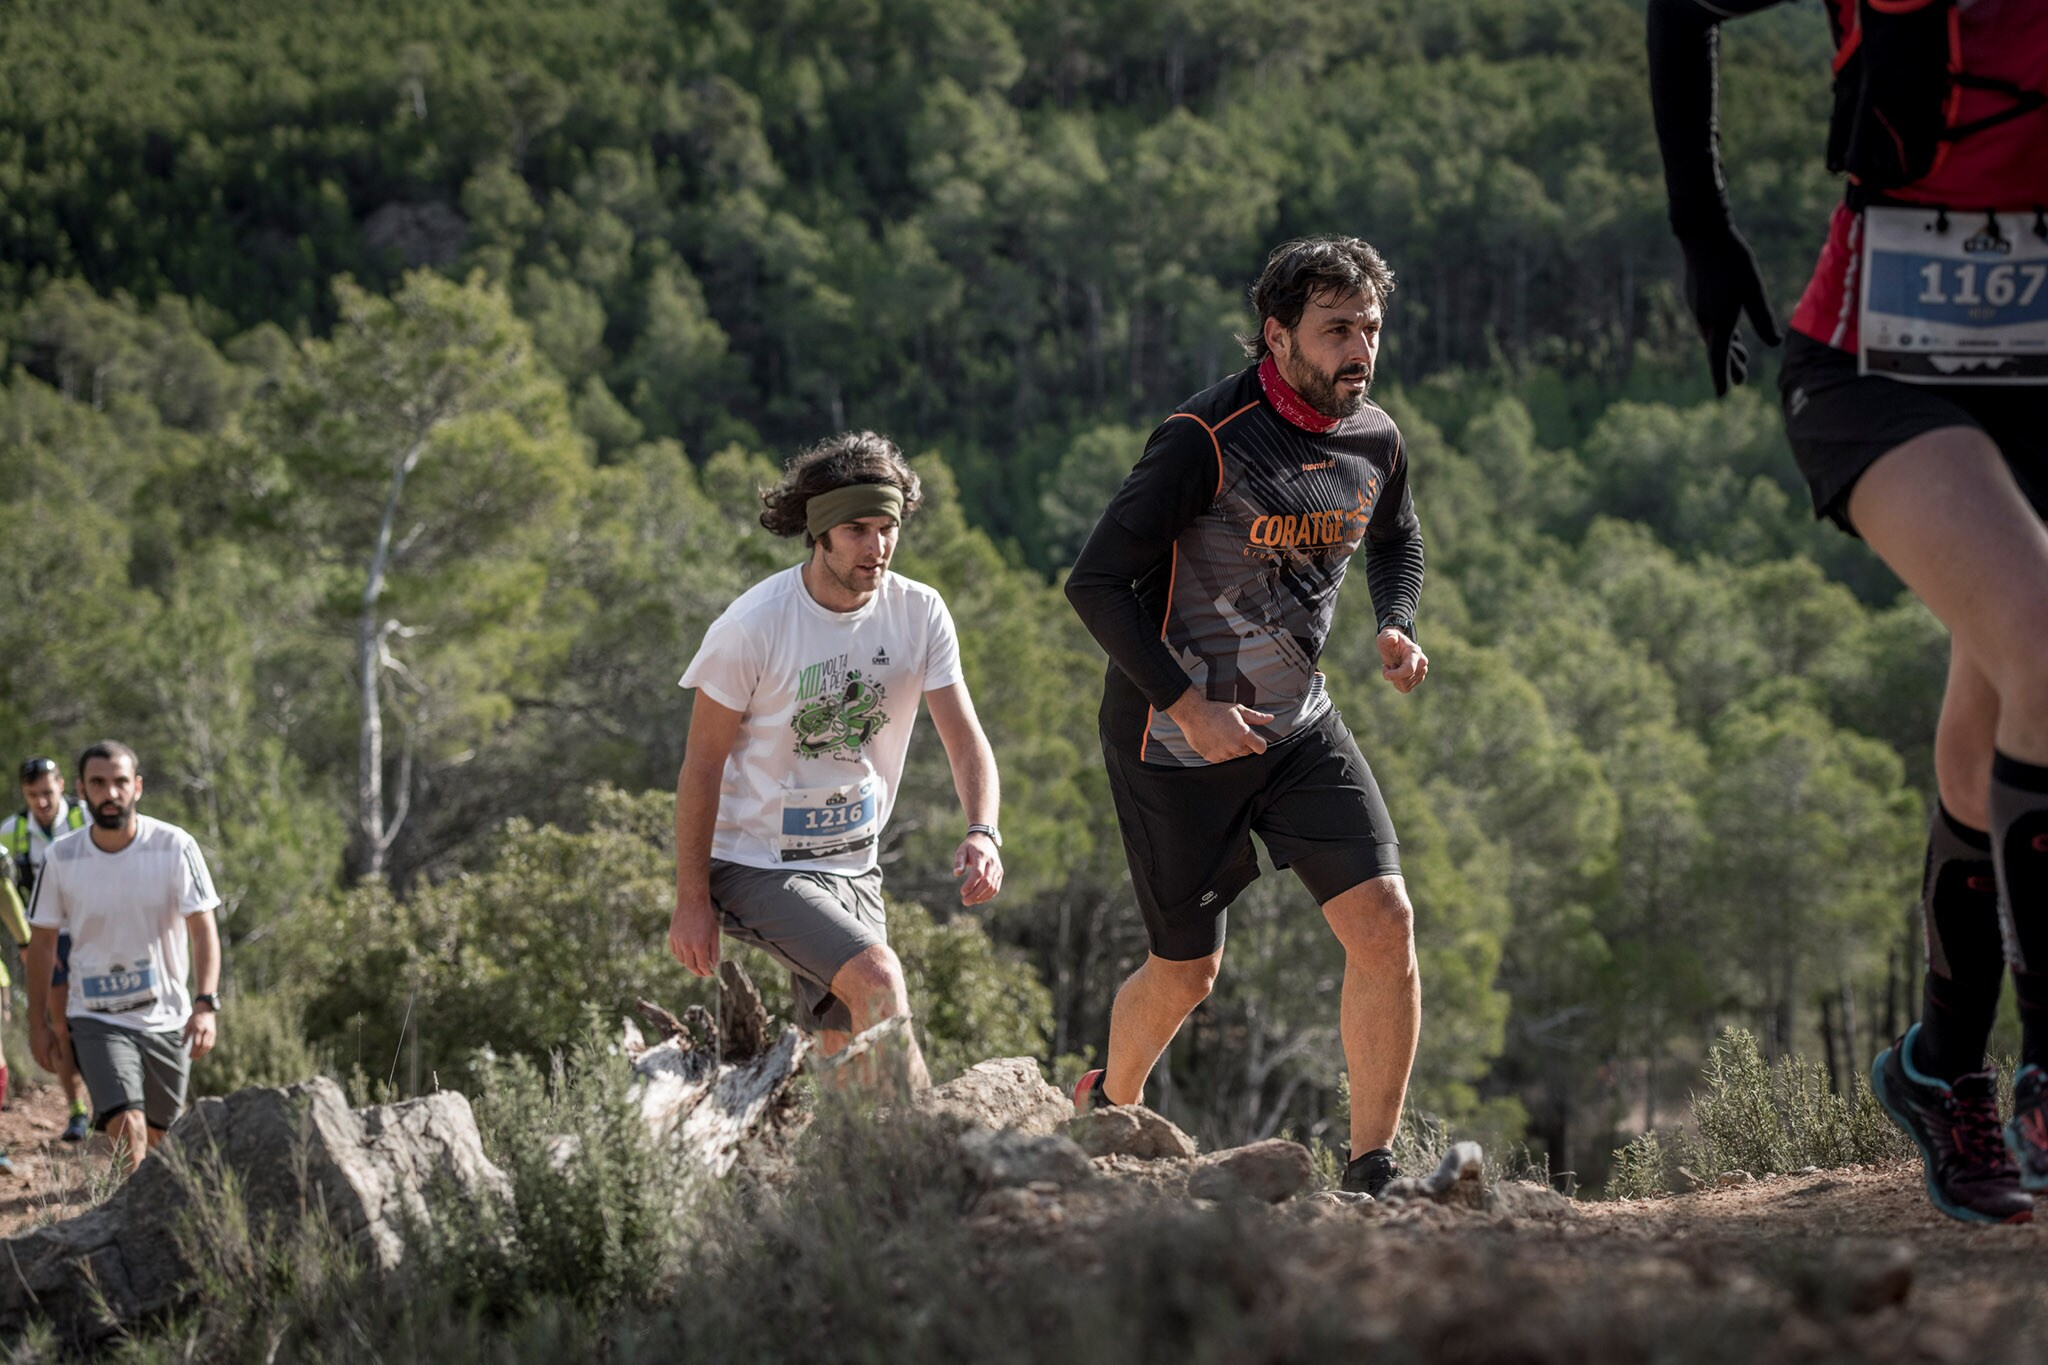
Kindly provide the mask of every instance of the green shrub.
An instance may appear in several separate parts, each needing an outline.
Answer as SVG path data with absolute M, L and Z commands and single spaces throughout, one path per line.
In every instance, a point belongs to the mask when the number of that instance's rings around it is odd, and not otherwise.
M 569 1059 L 558 1056 L 547 1076 L 524 1057 L 490 1061 L 480 1069 L 481 1089 L 473 1103 L 485 1151 L 511 1178 L 515 1204 L 510 1227 L 497 1224 L 490 1213 L 451 1209 L 443 1224 L 454 1231 L 456 1256 L 444 1257 L 444 1268 L 462 1292 L 497 1314 L 511 1313 L 536 1297 L 559 1297 L 583 1308 L 646 1301 L 673 1263 L 681 1239 L 689 1173 L 669 1150 L 654 1143 L 629 1093 L 630 1068 L 593 1030 Z
M 1657 1132 L 1652 1129 L 1641 1134 L 1625 1146 L 1615 1150 L 1606 1188 L 1609 1196 L 1620 1199 L 1649 1198 L 1669 1191 L 1669 1160 Z
M 326 1050 L 309 1044 L 305 1035 L 303 1005 L 296 995 L 281 992 L 257 993 L 234 994 L 221 1015 L 215 1049 L 192 1066 L 191 1081 L 193 1097 L 228 1095 L 252 1086 L 288 1086 L 332 1071 L 331 1060 Z
M 1853 1074 L 1848 1098 L 1830 1090 L 1824 1068 L 1794 1056 L 1767 1065 L 1752 1034 L 1731 1026 L 1712 1047 L 1704 1073 L 1707 1089 L 1693 1096 L 1693 1114 L 1697 1135 L 1689 1163 L 1702 1175 L 1740 1169 L 1755 1174 L 1783 1173 L 1809 1166 L 1826 1167 L 1881 1160 L 1908 1154 L 1907 1139 L 1887 1120 L 1860 1077 Z

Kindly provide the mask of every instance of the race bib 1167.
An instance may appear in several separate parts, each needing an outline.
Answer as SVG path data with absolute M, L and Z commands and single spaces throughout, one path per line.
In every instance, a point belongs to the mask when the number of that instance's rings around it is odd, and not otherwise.
M 1860 372 L 1927 384 L 2048 384 L 2048 239 L 2034 232 L 2035 214 L 1944 214 L 1933 209 L 1878 207 L 1865 210 L 1860 331 Z

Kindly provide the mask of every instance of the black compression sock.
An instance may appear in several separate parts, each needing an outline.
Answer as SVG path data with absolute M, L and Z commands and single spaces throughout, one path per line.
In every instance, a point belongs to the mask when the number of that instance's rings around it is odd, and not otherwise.
M 2001 896 L 2006 955 L 2014 970 L 2015 992 L 2022 1020 L 2022 1062 L 2048 1067 L 2048 767 L 2020 761 L 2001 752 L 1994 755 L 1990 792 L 1993 845 Z
M 1921 1023 L 1912 1060 L 1915 1070 L 1946 1081 L 1983 1068 L 2005 966 L 1990 835 L 1962 824 L 1938 803 L 1931 822 L 1923 881 L 1923 901 L 1927 959 Z

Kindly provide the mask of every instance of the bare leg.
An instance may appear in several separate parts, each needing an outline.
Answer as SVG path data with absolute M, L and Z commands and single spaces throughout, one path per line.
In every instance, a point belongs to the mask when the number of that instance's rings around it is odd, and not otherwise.
M 85 1084 L 68 1050 L 60 1060 L 57 1075 L 68 1102 L 74 1108 L 86 1098 Z M 51 1018 L 65 1018 L 68 1005 L 68 986 L 53 985 L 47 997 L 47 1008 Z
M 1351 1153 L 1354 1158 L 1374 1149 L 1391 1145 L 1400 1117 L 1419 1036 L 1420 986 L 1413 937 L 1413 912 L 1400 875 L 1371 878 L 1336 897 L 1322 908 L 1344 949 L 1346 962 L 1340 1011 L 1340 1028 L 1351 1088 Z
M 1848 508 L 1856 528 L 1902 580 L 1953 631 L 1955 645 L 1986 678 L 1998 702 L 1994 739 L 1999 749 L 2024 763 L 2048 764 L 2048 533 L 2013 480 L 1996 446 L 1976 428 L 1950 427 L 1921 435 L 1885 454 L 1857 481 Z
M 832 993 L 847 1004 L 856 1033 L 863 1032 L 886 1019 L 911 1015 L 900 961 L 886 945 L 876 945 L 865 950 L 842 966 L 831 982 Z M 931 1087 L 930 1076 L 912 1028 L 905 1027 L 879 1049 L 848 1063 L 850 1078 L 869 1088 L 895 1087 L 898 1079 L 912 1094 Z M 833 1055 L 847 1046 L 847 1034 L 836 1034 L 836 1046 L 826 1047 L 829 1034 L 820 1036 L 821 1049 Z
M 112 1117 L 107 1124 L 106 1133 L 113 1145 L 117 1159 L 125 1164 L 127 1174 L 132 1175 L 142 1162 L 150 1145 L 145 1115 L 140 1109 L 128 1109 Z
M 1185 961 L 1172 961 L 1151 955 L 1120 989 L 1113 1003 L 1104 1093 L 1113 1105 L 1140 1102 L 1146 1079 L 1188 1015 L 1209 995 L 1219 969 L 1223 951 L 1220 947 L 1211 956 Z

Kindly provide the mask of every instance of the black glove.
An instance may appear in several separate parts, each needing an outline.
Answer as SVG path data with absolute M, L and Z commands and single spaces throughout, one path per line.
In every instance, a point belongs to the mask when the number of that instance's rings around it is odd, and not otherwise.
M 1783 339 L 1773 317 L 1756 261 L 1749 245 L 1731 225 L 1723 224 L 1679 235 L 1686 263 L 1685 284 L 1686 301 L 1706 342 L 1711 375 L 1717 396 L 1725 396 L 1731 384 L 1743 384 L 1747 369 L 1747 352 L 1735 329 L 1745 311 L 1763 343 L 1776 348 Z

